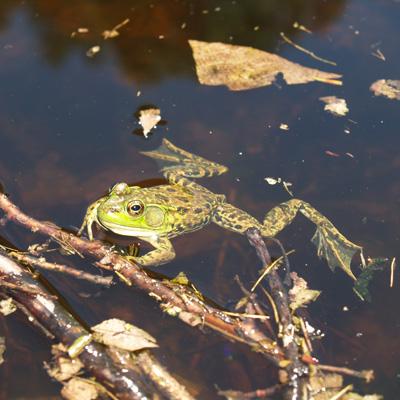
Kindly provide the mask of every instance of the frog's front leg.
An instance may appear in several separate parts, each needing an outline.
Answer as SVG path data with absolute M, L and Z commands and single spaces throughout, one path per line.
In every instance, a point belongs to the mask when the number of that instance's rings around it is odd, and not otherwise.
M 138 257 L 129 257 L 142 266 L 155 266 L 165 264 L 169 262 L 175 258 L 175 251 L 171 242 L 168 238 L 164 237 L 155 236 L 149 237 L 138 237 L 141 239 L 151 244 L 155 249 L 142 256 Z
M 292 199 L 275 207 L 267 213 L 264 220 L 262 232 L 263 236 L 274 236 L 293 221 L 298 211 L 300 212 L 318 227 L 312 239 L 318 250 L 318 255 L 325 258 L 332 270 L 336 267 L 342 268 L 351 278 L 355 279 L 350 267 L 351 260 L 355 253 L 362 250 L 362 248 L 348 240 L 345 236 L 341 234 L 333 224 L 328 219 L 309 204 L 299 199 Z
M 90 240 L 93 240 L 93 237 L 92 226 L 94 222 L 98 222 L 97 216 L 97 212 L 98 208 L 104 200 L 105 199 L 100 199 L 90 205 L 87 210 L 81 226 L 77 234 L 80 236 L 85 228 L 86 226 L 87 230 L 88 236 Z

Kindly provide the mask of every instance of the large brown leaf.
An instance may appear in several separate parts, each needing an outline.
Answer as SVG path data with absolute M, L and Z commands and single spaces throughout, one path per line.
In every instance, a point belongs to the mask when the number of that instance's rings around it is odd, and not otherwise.
M 225 85 L 232 90 L 245 90 L 269 85 L 275 80 L 277 73 L 282 73 L 287 84 L 299 84 L 317 81 L 334 84 L 341 84 L 340 75 L 305 67 L 274 54 L 248 47 L 234 45 L 215 42 L 205 42 L 194 40 L 189 40 L 195 61 L 197 75 L 200 83 L 207 85 Z

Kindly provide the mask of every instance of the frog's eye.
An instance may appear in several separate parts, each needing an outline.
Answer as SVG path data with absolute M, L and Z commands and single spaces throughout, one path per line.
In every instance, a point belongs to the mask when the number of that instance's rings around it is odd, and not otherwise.
M 129 202 L 127 206 L 127 210 L 130 215 L 134 216 L 138 216 L 142 214 L 144 209 L 143 203 L 139 200 L 134 200 L 130 202 Z

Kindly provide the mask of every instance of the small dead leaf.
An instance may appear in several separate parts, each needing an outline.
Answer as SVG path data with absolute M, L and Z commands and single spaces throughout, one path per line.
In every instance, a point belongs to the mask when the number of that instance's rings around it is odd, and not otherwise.
M 94 46 L 87 50 L 86 55 L 87 56 L 91 58 L 95 56 L 96 54 L 100 52 L 101 48 L 101 47 L 97 45 L 95 46 Z
M 129 19 L 125 19 L 124 21 L 114 27 L 110 30 L 107 30 L 103 31 L 102 35 L 105 40 L 114 38 L 118 36 L 119 36 L 120 33 L 118 31 L 119 29 L 130 22 L 130 20 Z
M 137 327 L 122 320 L 113 318 L 102 322 L 92 328 L 94 339 L 98 342 L 125 350 L 130 351 L 135 351 L 147 348 L 153 348 L 158 347 L 155 339 L 145 331 Z
M 400 100 L 400 80 L 389 80 L 381 79 L 376 81 L 370 86 L 370 90 L 377 96 L 384 96 L 390 99 L 393 99 Z
M 279 73 L 283 74 L 283 77 L 287 84 L 299 84 L 317 81 L 334 84 L 341 85 L 340 75 L 305 67 L 274 54 L 248 47 L 215 42 L 211 43 L 194 40 L 188 40 L 192 49 L 195 62 L 197 75 L 201 84 L 210 85 L 225 85 L 231 90 L 245 90 L 265 86 L 272 84 Z
M 6 348 L 5 342 L 5 338 L 1 336 L 0 337 L 0 366 L 4 361 L 4 360 L 3 356 L 5 352 Z
M 60 382 L 69 380 L 72 377 L 77 375 L 83 366 L 82 362 L 77 358 L 73 359 L 66 357 L 61 356 L 56 358 L 54 365 L 51 366 L 51 368 L 47 368 L 47 371 L 50 376 Z
M 8 299 L 0 301 L 0 314 L 4 315 L 5 316 L 12 314 L 17 308 L 12 299 L 13 298 L 8 298 Z
M 14 303 L 11 297 L 8 298 L 8 299 L 0 301 L 0 314 L 2 314 L 5 316 L 12 314 L 15 310 L 16 312 L 17 307 Z
M 349 111 L 348 106 L 347 108 L 346 100 L 341 98 L 337 98 L 336 96 L 324 96 L 326 97 L 321 97 L 318 99 L 325 103 L 324 110 L 329 112 L 336 116 L 345 116 Z
M 99 392 L 98 394 L 97 384 L 88 380 L 83 379 L 79 378 L 73 378 L 63 387 L 61 391 L 63 398 L 70 400 L 93 400 L 98 398 Z
M 177 276 L 170 281 L 170 282 L 178 284 L 187 286 L 190 285 L 190 282 L 185 272 L 180 271 Z
M 148 134 L 157 124 L 161 119 L 160 112 L 160 110 L 156 108 L 150 108 L 148 109 L 140 110 L 139 115 L 139 124 L 142 126 L 143 130 L 143 135 L 147 138 L 148 138 Z
M 296 272 L 292 272 L 290 275 L 293 281 L 293 287 L 289 290 L 290 303 L 290 307 L 293 311 L 300 307 L 304 307 L 309 303 L 317 299 L 321 292 L 317 290 L 308 289 L 308 285 L 306 281 L 302 278 L 298 276 Z

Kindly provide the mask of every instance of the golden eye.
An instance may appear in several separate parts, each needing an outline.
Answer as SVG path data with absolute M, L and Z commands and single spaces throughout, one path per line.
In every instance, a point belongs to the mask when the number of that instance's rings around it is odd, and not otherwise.
M 138 216 L 142 214 L 143 212 L 144 207 L 142 202 L 139 200 L 134 200 L 130 202 L 129 202 L 127 206 L 127 212 L 133 216 Z

